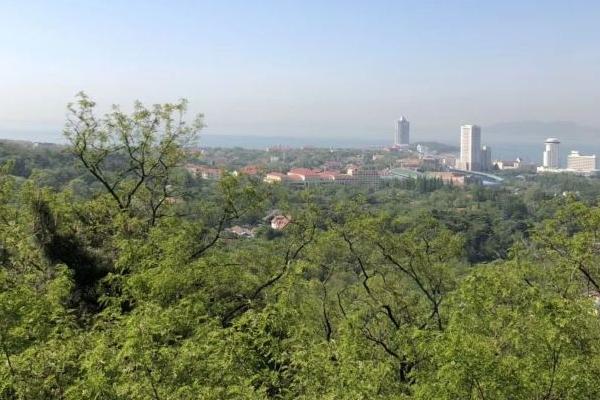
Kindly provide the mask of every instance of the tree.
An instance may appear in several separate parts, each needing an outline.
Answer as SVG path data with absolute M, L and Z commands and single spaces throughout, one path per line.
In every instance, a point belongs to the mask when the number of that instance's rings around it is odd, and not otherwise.
M 68 105 L 69 113 L 64 133 L 70 144 L 72 151 L 86 169 L 98 180 L 120 210 L 132 214 L 139 212 L 147 217 L 152 226 L 161 215 L 161 210 L 169 198 L 179 194 L 174 186 L 173 175 L 175 169 L 180 166 L 184 156 L 184 148 L 195 140 L 203 124 L 201 115 L 197 116 L 190 125 L 184 119 L 187 108 L 187 102 L 182 100 L 174 104 L 157 104 L 150 108 L 145 107 L 139 101 L 135 103 L 133 112 L 129 115 L 123 112 L 116 106 L 102 118 L 97 117 L 95 111 L 96 104 L 83 91 L 77 95 L 77 101 Z
M 468 276 L 453 295 L 451 301 L 453 312 L 446 330 L 435 341 L 420 343 L 428 354 L 428 362 L 417 375 L 416 399 L 573 399 L 596 398 L 600 395 L 600 388 L 596 381 L 600 366 L 598 339 L 599 321 L 591 301 L 585 297 L 566 298 L 543 287 L 558 284 L 554 277 L 540 276 L 537 265 L 516 260 L 491 268 L 481 268 Z M 542 281 L 530 281 L 532 273 L 537 274 Z

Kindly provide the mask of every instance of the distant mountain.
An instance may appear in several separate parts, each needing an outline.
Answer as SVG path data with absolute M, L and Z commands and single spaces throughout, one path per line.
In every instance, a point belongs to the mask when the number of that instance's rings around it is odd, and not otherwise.
M 516 122 L 505 122 L 483 127 L 483 132 L 490 142 L 510 140 L 516 140 L 520 143 L 537 143 L 541 142 L 548 137 L 556 137 L 560 139 L 564 142 L 580 142 L 591 141 L 600 142 L 600 128 L 591 127 L 580 125 L 575 122 L 567 121 L 552 121 L 548 122 L 536 121 L 518 121 Z

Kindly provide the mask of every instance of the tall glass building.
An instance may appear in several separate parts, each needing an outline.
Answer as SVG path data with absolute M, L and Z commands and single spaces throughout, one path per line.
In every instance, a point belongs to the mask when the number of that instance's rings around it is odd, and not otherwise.
M 403 116 L 396 122 L 396 129 L 395 136 L 394 145 L 398 146 L 401 145 L 406 145 L 410 144 L 410 122 Z

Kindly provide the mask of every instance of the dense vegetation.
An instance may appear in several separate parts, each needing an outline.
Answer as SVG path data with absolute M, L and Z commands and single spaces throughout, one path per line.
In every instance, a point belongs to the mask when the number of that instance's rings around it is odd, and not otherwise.
M 139 104 L 130 116 L 116 109 L 104 119 L 94 115 L 94 103 L 83 95 L 71 108 L 66 133 L 71 147 L 43 153 L 48 165 L 32 167 L 40 151 L 15 148 L 4 154 L 0 181 L 0 399 L 583 399 L 600 397 L 600 322 L 598 313 L 600 294 L 600 209 L 597 203 L 600 187 L 597 181 L 567 176 L 516 178 L 502 188 L 471 187 L 466 189 L 422 183 L 395 183 L 376 188 L 336 187 L 296 190 L 266 185 L 249 177 L 226 176 L 218 182 L 197 181 L 179 168 L 188 156 L 184 150 L 201 128 L 201 119 L 189 125 L 184 122 L 185 102 L 146 108 Z M 234 224 L 262 225 L 264 216 L 277 209 L 293 219 L 281 233 L 263 225 L 255 238 L 232 238 L 224 230 Z

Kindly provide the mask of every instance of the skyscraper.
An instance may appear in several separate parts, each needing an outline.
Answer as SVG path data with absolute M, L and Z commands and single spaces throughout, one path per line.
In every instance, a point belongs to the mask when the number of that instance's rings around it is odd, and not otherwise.
M 459 168 L 470 171 L 481 171 L 481 157 L 482 153 L 481 144 L 481 128 L 476 125 L 463 125 L 461 128 L 461 146 L 460 163 Z
M 550 169 L 560 169 L 559 152 L 559 147 L 560 143 L 559 139 L 553 138 L 548 138 L 545 142 L 545 150 L 543 154 L 543 167 Z
M 396 146 L 402 145 L 406 145 L 410 144 L 410 122 L 403 116 L 396 122 L 396 128 L 394 144 Z
M 483 147 L 482 145 L 481 156 L 481 169 L 484 171 L 488 171 L 492 169 L 492 150 L 490 146 L 484 145 Z

